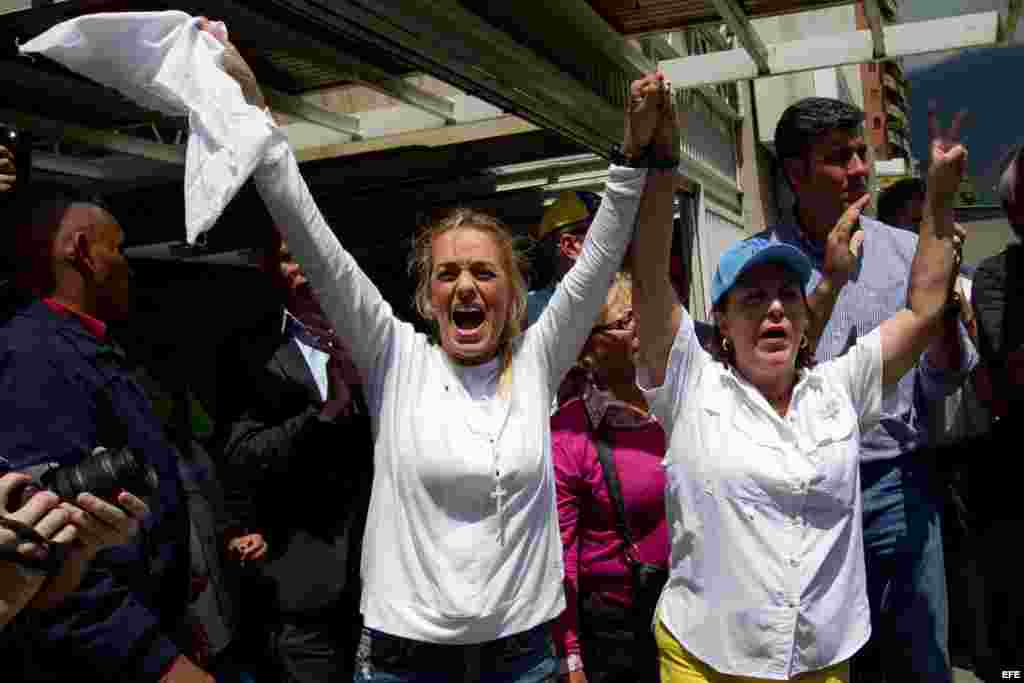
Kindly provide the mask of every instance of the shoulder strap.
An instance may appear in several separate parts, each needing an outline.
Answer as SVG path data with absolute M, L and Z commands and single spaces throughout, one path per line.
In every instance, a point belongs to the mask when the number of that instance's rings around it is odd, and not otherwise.
M 627 522 L 620 481 L 617 472 L 613 457 L 611 445 L 603 428 L 592 431 L 596 444 L 598 457 L 616 514 L 616 521 L 619 534 L 624 542 L 624 551 L 628 564 L 636 563 L 636 557 L 633 538 Z

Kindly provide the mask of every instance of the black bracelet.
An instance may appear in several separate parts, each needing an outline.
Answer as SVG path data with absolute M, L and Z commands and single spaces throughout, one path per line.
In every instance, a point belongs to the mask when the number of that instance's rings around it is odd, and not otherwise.
M 664 170 L 674 170 L 678 168 L 680 163 L 680 158 L 664 157 L 653 157 L 648 159 L 647 167 L 651 169 Z
M 680 161 L 678 157 L 661 157 L 655 156 L 652 145 L 648 145 L 637 157 L 630 157 L 625 155 L 621 146 L 617 144 L 610 149 L 609 158 L 612 164 L 628 167 L 669 170 L 678 168 Z
M 943 317 L 946 319 L 954 319 L 959 317 L 961 313 L 961 299 L 959 293 L 954 291 L 949 296 L 943 310 Z
M 646 158 L 649 152 L 649 148 L 645 148 L 639 156 L 635 157 L 630 157 L 625 154 L 621 145 L 616 144 L 611 147 L 608 157 L 611 163 L 615 165 L 636 168 L 642 168 L 646 167 Z

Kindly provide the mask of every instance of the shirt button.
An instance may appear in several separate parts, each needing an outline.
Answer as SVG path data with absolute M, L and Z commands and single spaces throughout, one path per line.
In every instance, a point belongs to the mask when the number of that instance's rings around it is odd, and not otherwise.
M 796 558 L 790 558 L 790 565 L 793 567 L 798 567 L 800 563 L 798 559 Z

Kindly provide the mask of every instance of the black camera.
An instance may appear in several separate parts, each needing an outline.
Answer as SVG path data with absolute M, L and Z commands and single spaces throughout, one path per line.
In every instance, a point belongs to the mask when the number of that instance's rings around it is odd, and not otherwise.
M 83 460 L 73 465 L 58 465 L 54 463 L 46 463 L 27 468 L 23 471 L 33 477 L 33 482 L 26 485 L 24 490 L 11 497 L 15 510 L 39 490 L 49 490 L 55 493 L 63 500 L 73 502 L 79 494 L 87 492 L 115 504 L 117 494 L 123 490 L 143 499 L 155 493 L 159 483 L 158 474 L 151 464 L 140 455 L 126 448 L 111 450 L 99 447 Z

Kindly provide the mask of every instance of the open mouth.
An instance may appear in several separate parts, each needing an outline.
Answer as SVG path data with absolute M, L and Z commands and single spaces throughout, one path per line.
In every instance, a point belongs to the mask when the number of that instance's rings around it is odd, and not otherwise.
M 758 341 L 766 345 L 762 349 L 771 350 L 782 350 L 786 345 L 787 335 L 783 326 L 773 326 L 761 332 Z
M 477 329 L 484 323 L 486 316 L 484 312 L 480 307 L 474 306 L 460 306 L 452 311 L 451 319 L 456 328 L 462 331 L 471 331 Z

